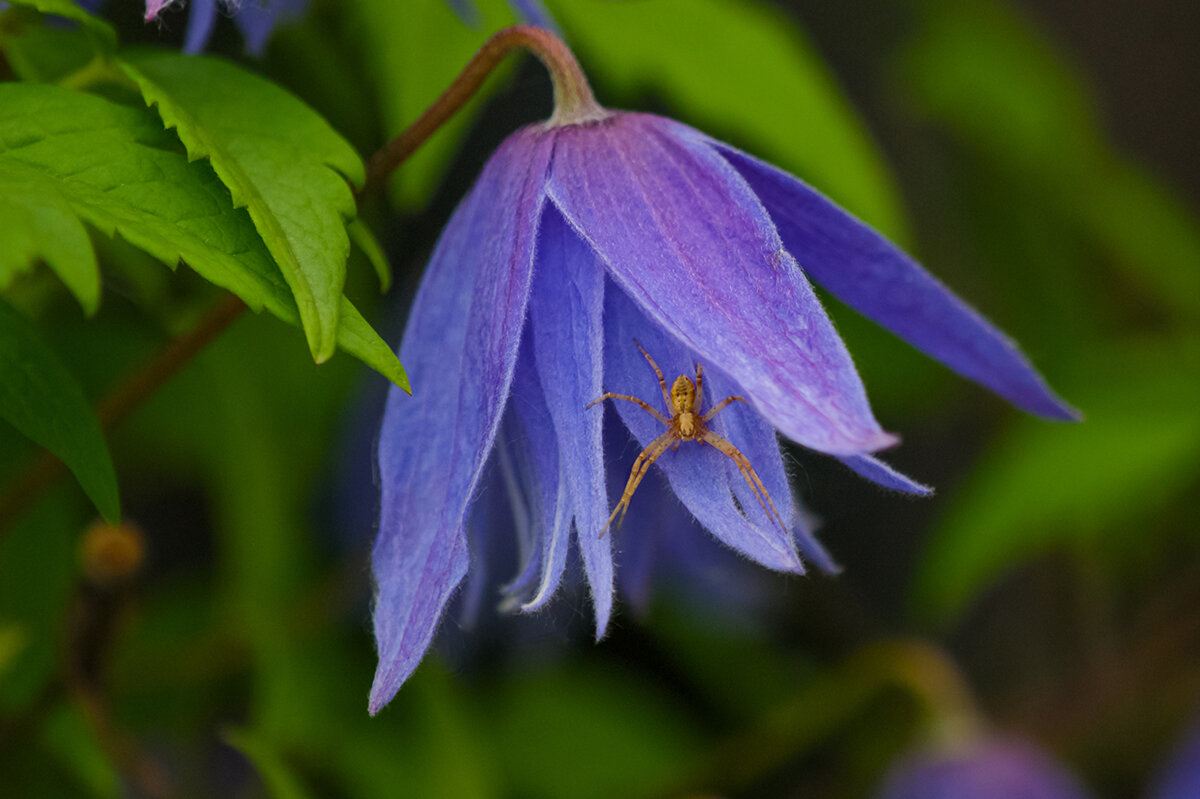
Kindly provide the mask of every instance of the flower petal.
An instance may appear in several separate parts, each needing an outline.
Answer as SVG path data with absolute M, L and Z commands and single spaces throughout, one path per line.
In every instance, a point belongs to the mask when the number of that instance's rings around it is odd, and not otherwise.
M 770 568 L 786 571 L 803 572 L 790 534 L 769 521 L 756 501 L 734 503 L 745 481 L 730 459 L 711 447 L 694 442 L 682 442 L 676 451 L 668 450 L 657 461 L 678 498 L 705 528 L 727 545 Z M 632 341 L 635 337 L 649 352 L 666 375 L 693 374 L 697 356 L 652 323 L 624 293 L 611 286 L 606 294 L 605 319 L 606 390 L 634 395 L 661 409 L 662 395 L 657 379 Z M 628 429 L 644 447 L 663 432 L 663 425 L 633 403 L 614 399 L 613 404 Z M 790 494 L 785 489 L 776 503 L 785 519 L 790 518 Z M 732 443 L 739 448 L 753 443 L 733 437 Z M 639 513 L 636 493 L 628 514 Z M 714 419 L 713 430 L 728 432 L 719 426 L 720 416 Z M 780 457 L 776 446 L 774 458 Z
M 931 496 L 935 492 L 932 487 L 919 483 L 897 471 L 887 464 L 873 457 L 865 455 L 838 457 L 842 463 L 861 476 L 877 484 L 896 491 L 922 496 Z
M 148 22 L 153 21 L 164 8 L 170 4 L 174 0 L 146 0 L 145 7 L 144 21 Z
M 183 50 L 187 53 L 195 54 L 204 50 L 210 38 L 215 26 L 217 9 L 216 0 L 191 0 L 191 3 Z
M 772 166 L 712 139 L 711 144 L 738 170 L 768 209 L 788 250 L 798 259 L 805 273 L 843 302 L 964 377 L 985 386 L 1022 409 L 1050 419 L 1078 421 L 1080 414 L 1056 396 L 1014 343 L 897 247 L 803 182 Z
M 254 0 L 242 4 L 234 18 L 245 39 L 245 50 L 252 55 L 261 55 L 274 28 L 279 22 L 300 17 L 310 0 Z
M 797 504 L 797 510 L 793 524 L 793 533 L 797 547 L 803 560 L 811 563 L 827 574 L 835 575 L 842 571 L 841 565 L 836 562 L 816 536 L 816 531 L 820 525 L 819 519 L 807 512 Z
M 518 453 L 521 471 L 527 475 L 526 495 L 533 498 L 534 511 L 531 515 L 532 542 L 537 550 L 530 553 L 529 569 L 509 588 L 515 594 L 523 591 L 527 580 L 532 585 L 531 575 L 540 575 L 535 595 L 520 607 L 525 611 L 539 610 L 552 597 L 561 581 L 570 542 L 571 505 L 562 471 L 558 440 L 536 368 L 532 338 L 527 329 L 522 341 L 510 402 L 511 413 L 515 420 L 513 427 L 514 439 L 507 444 Z
M 557 438 L 563 478 L 568 488 L 577 537 L 594 603 L 597 639 L 603 635 L 611 610 L 613 583 L 611 539 L 599 535 L 608 516 L 602 436 L 602 414 L 584 407 L 602 392 L 604 271 L 595 254 L 569 227 L 558 211 L 548 204 L 539 231 L 534 281 L 529 308 L 529 320 L 538 374 Z
M 468 568 L 463 518 L 494 439 L 508 397 L 529 293 L 536 230 L 544 201 L 543 185 L 553 139 L 529 128 L 508 138 L 486 166 L 467 199 L 459 206 L 442 235 L 416 297 L 400 351 L 415 390 L 411 397 L 392 389 L 386 406 L 378 451 L 382 492 L 380 528 L 373 555 L 373 568 L 378 587 L 374 624 L 380 659 L 370 699 L 370 712 L 378 711 L 409 676 L 427 649 L 447 599 Z
M 615 280 L 654 321 L 696 352 L 704 363 L 721 367 L 741 386 L 760 413 L 789 438 L 830 454 L 855 454 L 877 450 L 896 442 L 876 423 L 849 354 L 791 256 L 787 254 L 765 209 L 735 170 L 693 132 L 690 137 L 677 134 L 684 127 L 650 115 L 618 114 L 601 123 L 560 128 L 548 192 L 555 205 L 602 257 Z

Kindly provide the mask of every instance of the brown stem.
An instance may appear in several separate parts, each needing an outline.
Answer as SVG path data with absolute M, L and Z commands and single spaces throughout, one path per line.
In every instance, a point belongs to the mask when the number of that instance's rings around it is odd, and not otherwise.
M 554 86 L 554 112 L 548 124 L 552 126 L 580 123 L 604 118 L 607 114 L 596 102 L 586 79 L 572 53 L 559 38 L 539 27 L 519 25 L 500 30 L 484 44 L 446 91 L 408 128 L 373 156 L 368 163 L 365 182 L 359 196 L 369 196 L 381 188 L 388 176 L 474 95 L 490 74 L 508 54 L 517 49 L 528 50 L 541 60 L 550 73 Z
M 122 421 L 190 361 L 239 317 L 246 307 L 237 296 L 230 294 L 214 306 L 194 328 L 174 338 L 148 362 L 104 397 L 97 406 L 97 416 L 103 430 L 107 431 Z M 44 450 L 0 496 L 0 536 L 4 533 L 65 470 L 64 464 L 50 452 Z

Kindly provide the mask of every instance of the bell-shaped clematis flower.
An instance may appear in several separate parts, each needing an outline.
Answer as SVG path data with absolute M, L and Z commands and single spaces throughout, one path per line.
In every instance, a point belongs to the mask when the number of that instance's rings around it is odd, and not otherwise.
M 1089 799 L 1090 795 L 1075 776 L 1036 747 L 1023 741 L 996 739 L 968 743 L 953 750 L 922 753 L 910 756 L 893 767 L 876 799 L 1029 799 Z
M 1010 341 L 897 248 L 801 181 L 683 124 L 649 114 L 612 112 L 597 107 L 575 62 L 555 66 L 556 112 L 549 122 L 518 130 L 499 147 L 444 229 L 415 299 L 399 351 L 413 385 L 413 396 L 391 390 L 377 447 L 383 500 L 372 565 L 378 589 L 374 620 L 380 660 L 370 698 L 372 713 L 384 705 L 411 674 L 430 643 L 445 605 L 470 568 L 466 521 L 500 431 L 516 465 L 529 513 L 521 574 L 508 586 L 509 601 L 536 610 L 556 591 L 570 547 L 578 548 L 591 594 L 597 638 L 604 634 L 613 605 L 613 534 L 602 535 L 611 510 L 600 407 L 584 407 L 606 391 L 636 396 L 671 417 L 640 344 L 671 380 L 704 370 L 700 414 L 728 395 L 743 396 L 710 421 L 712 430 L 736 447 L 754 469 L 779 516 L 769 513 L 732 458 L 703 442 L 681 441 L 655 462 L 684 509 L 724 546 L 773 570 L 802 572 L 795 530 L 802 521 L 788 486 L 775 434 L 842 460 L 861 474 L 895 490 L 929 493 L 871 456 L 898 441 L 875 420 L 852 360 L 808 282 L 814 279 L 845 302 L 960 373 L 1032 412 L 1055 419 L 1074 419 Z M 637 450 L 648 446 L 667 428 L 632 402 L 612 401 Z M 634 494 L 628 510 L 631 522 L 649 509 Z

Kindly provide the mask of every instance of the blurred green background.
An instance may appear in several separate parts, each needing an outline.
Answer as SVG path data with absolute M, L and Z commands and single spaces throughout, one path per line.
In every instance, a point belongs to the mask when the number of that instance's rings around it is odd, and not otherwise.
M 780 0 L 560 0 L 548 3 L 604 104 L 672 115 L 796 173 L 886 233 L 1019 342 L 1054 387 L 1087 415 L 1083 425 L 1055 425 L 1025 417 L 828 300 L 885 427 L 905 436 L 890 462 L 939 491 L 924 501 L 884 492 L 817 454 L 787 448 L 795 484 L 844 572 L 838 577 L 753 575 L 764 590 L 731 611 L 719 584 L 661 589 L 643 617 L 623 606 L 603 643 L 589 643 L 586 601 L 568 594 L 544 618 L 488 617 L 468 631 L 447 619 L 440 646 L 378 718 L 365 713 L 374 662 L 367 557 L 376 505 L 369 449 L 385 381 L 345 355 L 314 367 L 297 332 L 264 315 L 242 319 L 112 435 L 126 518 L 142 530 L 146 559 L 132 580 L 104 587 L 83 572 L 82 542 L 95 513 L 76 484 L 63 479 L 0 538 L 0 796 L 477 797 L 870 797 L 892 759 L 964 713 L 1039 743 L 1074 767 L 1099 797 L 1138 796 L 1200 701 L 1200 230 L 1195 209 L 1200 199 L 1200 7 L 1186 0 L 1153 4 L 1074 0 Z M 441 0 L 314 0 L 306 18 L 277 32 L 264 61 L 246 60 L 232 23 L 222 19 L 212 49 L 242 60 L 304 97 L 367 157 L 433 100 L 489 33 L 513 19 L 502 1 L 481 2 L 481 26 L 464 26 Z M 352 255 L 349 292 L 391 342 L 440 228 L 494 147 L 511 131 L 549 114 L 550 81 L 533 60 L 517 58 L 393 180 L 389 200 L 365 212 L 396 268 L 396 287 L 381 299 L 366 261 Z M 106 286 L 101 312 L 91 319 L 44 273 L 16 286 L 22 305 L 39 310 L 41 330 L 95 399 L 218 300 L 214 287 L 96 234 Z M 109 11 L 126 41 L 177 42 L 179 31 L 143 27 L 140 3 L 111 0 Z M 37 452 L 10 427 L 0 428 L 0 485 L 9 485 Z

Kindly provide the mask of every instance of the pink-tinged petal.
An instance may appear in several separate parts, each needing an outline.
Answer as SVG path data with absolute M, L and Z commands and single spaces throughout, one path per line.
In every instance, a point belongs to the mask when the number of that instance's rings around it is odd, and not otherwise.
M 741 176 L 697 135 L 679 135 L 680 125 L 649 115 L 617 114 L 601 123 L 560 128 L 548 192 L 554 204 L 602 257 L 611 275 L 656 324 L 666 329 L 707 364 L 717 365 L 741 386 L 758 411 L 789 438 L 830 455 L 872 452 L 896 442 L 874 420 L 862 385 L 848 353 L 799 268 L 783 246 L 767 212 Z
M 893 490 L 920 496 L 928 496 L 934 493 L 934 488 L 917 482 L 897 471 L 887 464 L 871 456 L 860 455 L 837 458 L 845 465 L 859 475 L 877 484 Z
M 146 0 L 144 20 L 147 22 L 153 21 L 164 8 L 174 3 L 176 0 Z
M 803 569 L 790 534 L 768 519 L 756 500 L 741 502 L 743 477 L 730 459 L 710 446 L 696 442 L 682 442 L 677 449 L 666 451 L 651 469 L 661 469 L 677 497 L 697 521 L 725 544 L 769 568 L 802 573 Z M 677 342 L 646 317 L 624 293 L 611 287 L 606 294 L 605 317 L 605 390 L 637 396 L 663 411 L 662 395 L 658 380 L 632 340 L 636 338 L 655 360 L 670 383 L 680 374 L 695 376 L 696 354 Z M 665 427 L 633 402 L 611 400 L 620 417 L 643 448 L 665 431 Z M 720 415 L 714 419 L 711 428 L 731 441 L 739 449 L 752 444 L 725 429 Z M 782 491 L 775 504 L 785 519 L 791 516 L 790 493 Z M 646 507 L 644 500 L 635 493 L 627 514 L 632 517 Z M 780 458 L 776 447 L 774 458 Z
M 598 535 L 608 517 L 601 429 L 603 414 L 584 407 L 602 392 L 604 270 L 594 252 L 571 230 L 557 210 L 547 205 L 539 232 L 534 281 L 529 307 L 529 321 L 537 370 L 559 445 L 559 461 L 570 498 L 575 527 L 595 610 L 597 639 L 604 634 L 611 611 L 613 584 L 611 539 Z
M 370 698 L 370 712 L 377 712 L 415 669 L 431 640 L 445 604 L 468 568 L 464 515 L 492 446 L 509 393 L 530 287 L 537 226 L 544 203 L 544 184 L 553 138 L 529 128 L 508 138 L 491 159 L 468 197 L 458 207 L 438 243 L 410 314 L 400 353 L 413 385 L 412 397 L 394 389 L 389 395 L 378 448 L 382 494 L 380 526 L 373 555 L 373 570 L 379 590 L 373 619 L 380 660 Z
M 807 275 L 843 302 L 964 377 L 985 386 L 1022 409 L 1052 420 L 1077 421 L 1080 413 L 1057 397 L 1013 342 L 900 249 L 803 182 L 774 167 L 715 140 L 711 144 L 738 170 L 768 209 L 784 243 Z

